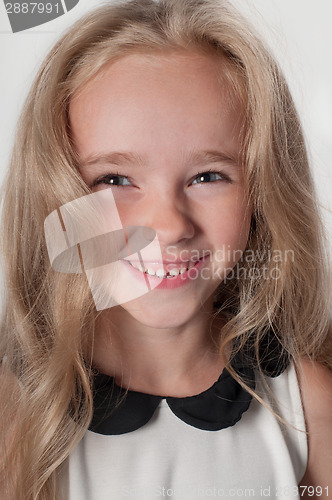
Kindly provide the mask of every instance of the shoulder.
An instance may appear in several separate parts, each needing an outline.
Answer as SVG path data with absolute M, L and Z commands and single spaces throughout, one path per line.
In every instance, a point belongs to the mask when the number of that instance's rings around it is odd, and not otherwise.
M 308 436 L 308 460 L 307 469 L 304 477 L 300 485 L 326 488 L 327 486 L 332 490 L 331 469 L 332 465 L 332 371 L 319 363 L 307 359 L 295 360 L 295 365 L 298 378 L 302 401 L 304 414 Z
M 310 421 L 314 420 L 330 422 L 332 423 L 332 371 L 319 363 L 306 359 L 301 359 L 294 362 L 299 383 L 305 415 L 307 421 L 307 425 L 310 425 Z

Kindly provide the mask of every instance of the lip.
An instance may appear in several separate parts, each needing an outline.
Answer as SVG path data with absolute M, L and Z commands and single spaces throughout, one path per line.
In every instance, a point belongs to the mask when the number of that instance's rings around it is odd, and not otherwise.
M 198 260 L 196 260 L 194 266 L 190 269 L 181 274 L 175 277 L 164 278 L 160 278 L 156 276 L 149 275 L 138 270 L 131 265 L 129 261 L 124 259 L 123 261 L 134 277 L 139 280 L 143 283 L 145 282 L 150 288 L 161 290 L 178 288 L 183 286 L 194 280 L 197 273 L 204 265 L 209 255 L 205 255 Z M 174 261 L 168 263 L 173 265 L 185 262 L 181 261 L 176 261 L 172 260 Z M 159 263 L 153 261 L 154 264 L 163 265 L 167 265 L 166 261 Z
M 165 253 L 165 256 L 160 256 L 163 258 L 155 259 L 152 257 L 144 256 L 144 261 L 145 267 L 148 267 L 149 265 L 163 267 L 168 269 L 172 269 L 172 265 L 177 267 L 185 264 L 192 263 L 196 264 L 205 257 L 211 257 L 211 251 L 207 250 L 203 250 L 199 258 L 189 258 L 185 260 L 181 256 L 175 257 L 173 254 L 170 259 Z M 122 260 L 132 263 L 131 264 L 137 265 L 141 264 L 141 260 L 134 258 L 128 257 Z
M 175 265 L 183 264 L 191 262 L 195 262 L 195 263 L 202 259 L 202 257 L 204 257 L 208 255 L 209 254 L 205 254 L 200 257 L 201 258 L 182 260 L 184 259 L 170 259 L 162 258 L 161 260 L 157 259 L 149 258 L 144 258 L 144 263 L 147 264 L 157 264 L 162 266 Z M 131 263 L 140 263 L 140 260 L 131 258 L 126 258 L 122 260 L 124 260 Z

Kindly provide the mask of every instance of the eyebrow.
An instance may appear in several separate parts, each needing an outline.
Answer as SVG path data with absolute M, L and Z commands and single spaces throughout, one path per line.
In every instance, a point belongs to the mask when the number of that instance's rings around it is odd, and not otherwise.
M 131 152 L 117 151 L 113 151 L 105 154 L 98 154 L 90 155 L 80 163 L 80 167 L 83 168 L 91 166 L 116 165 L 120 166 L 123 165 L 131 165 L 137 167 L 144 167 L 148 163 L 139 154 Z M 230 164 L 232 166 L 239 166 L 239 160 L 233 156 L 217 150 L 191 150 L 185 161 L 186 163 L 196 165 L 196 164 L 205 165 L 211 163 L 219 163 L 221 162 Z

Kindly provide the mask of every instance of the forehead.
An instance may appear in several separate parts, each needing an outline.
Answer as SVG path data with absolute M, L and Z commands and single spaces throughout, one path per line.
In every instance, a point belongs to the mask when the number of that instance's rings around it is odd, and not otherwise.
M 126 55 L 104 67 L 97 75 L 75 93 L 70 104 L 70 121 L 75 143 L 80 151 L 89 149 L 89 145 L 104 149 L 105 135 L 119 146 L 124 148 L 128 144 L 121 144 L 130 137 L 132 147 L 139 146 L 135 141 L 135 135 L 141 143 L 146 138 L 157 141 L 161 148 L 164 140 L 176 147 L 176 138 L 170 136 L 181 133 L 184 148 L 187 140 L 204 140 L 205 134 L 214 141 L 227 130 L 228 137 L 236 130 L 237 135 L 242 122 L 240 101 L 234 94 L 227 78 L 229 67 L 220 57 L 190 52 L 180 52 L 176 52 Z M 142 138 L 142 129 L 147 133 Z
M 121 94 L 134 92 L 134 94 L 145 89 L 150 92 L 152 87 L 157 88 L 162 94 L 162 90 L 178 93 L 182 87 L 183 93 L 187 94 L 188 88 L 192 90 L 200 84 L 201 90 L 206 91 L 205 101 L 209 98 L 208 90 L 213 90 L 213 97 L 223 98 L 223 104 L 240 100 L 236 94 L 234 81 L 239 78 L 235 70 L 225 56 L 178 49 L 174 50 L 169 49 L 162 52 L 134 52 L 111 61 L 107 64 L 93 77 L 85 83 L 81 84 L 73 94 L 70 105 L 71 114 L 75 111 L 77 101 L 86 104 L 94 95 L 109 91 L 117 98 Z M 238 92 L 240 86 L 236 86 Z
M 103 76 L 110 75 L 116 80 L 121 74 L 123 80 L 135 74 L 139 76 L 143 70 L 144 72 L 149 71 L 150 77 L 153 71 L 159 74 L 161 79 L 172 76 L 180 78 L 192 78 L 200 74 L 214 74 L 216 78 L 219 78 L 221 83 L 225 86 L 226 80 L 225 76 L 231 73 L 233 78 L 236 70 L 232 65 L 225 55 L 215 53 L 198 48 L 185 50 L 180 48 L 166 48 L 159 51 L 151 49 L 144 50 L 138 48 L 127 54 L 119 55 L 102 66 L 102 68 L 89 79 L 82 82 L 74 80 L 74 85 L 79 86 L 79 92 L 74 92 L 76 95 L 83 90 L 87 90 L 96 84 Z M 91 67 L 93 72 L 94 65 L 94 61 Z

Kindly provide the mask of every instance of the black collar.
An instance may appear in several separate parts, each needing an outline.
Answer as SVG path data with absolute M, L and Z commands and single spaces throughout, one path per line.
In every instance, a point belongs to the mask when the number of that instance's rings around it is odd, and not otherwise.
M 94 408 L 93 417 L 89 429 L 96 433 L 107 435 L 117 435 L 131 432 L 145 425 L 152 417 L 161 400 L 166 399 L 168 406 L 177 417 L 186 423 L 201 430 L 216 431 L 232 426 L 241 419 L 242 415 L 249 407 L 252 397 L 230 374 L 225 367 L 218 380 L 208 389 L 197 395 L 179 398 L 158 396 L 124 389 L 116 385 L 112 377 L 98 373 L 94 379 L 94 387 L 93 402 Z M 242 351 L 234 357 L 231 363 L 236 372 L 243 378 L 251 389 L 255 389 L 255 378 L 254 365 Z M 268 357 L 265 364 L 265 374 L 274 377 L 282 373 L 289 363 L 289 358 L 281 355 L 278 349 L 278 356 Z

